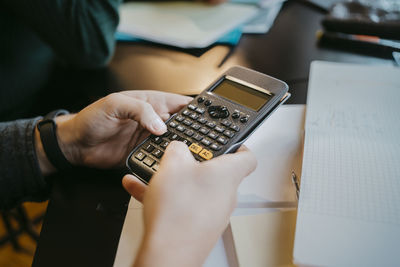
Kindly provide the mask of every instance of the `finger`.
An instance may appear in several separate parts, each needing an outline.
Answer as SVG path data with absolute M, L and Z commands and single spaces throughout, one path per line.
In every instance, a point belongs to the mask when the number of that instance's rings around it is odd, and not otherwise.
M 165 121 L 169 119 L 171 115 L 168 113 L 161 113 L 163 114 L 159 114 L 162 120 Z
M 148 102 L 153 106 L 157 113 L 161 114 L 167 112 L 171 114 L 176 112 L 180 110 L 194 98 L 186 96 L 172 93 L 156 91 L 146 90 L 134 91 L 124 91 L 120 93 L 133 98 L 140 99 L 146 102 Z
M 235 153 L 222 155 L 218 157 L 205 163 L 212 164 L 217 168 L 221 170 L 228 170 L 228 175 L 223 176 L 229 179 L 233 179 L 230 177 L 235 177 L 238 185 L 243 179 L 243 178 L 247 176 L 255 170 L 257 165 L 257 161 L 253 153 L 245 146 L 241 146 Z
M 166 132 L 167 128 L 165 124 L 150 104 L 144 101 L 135 98 L 129 97 L 123 94 L 119 93 L 115 93 L 106 97 L 106 102 L 108 106 L 108 112 L 112 114 L 119 119 L 131 119 L 137 121 L 145 128 L 153 134 L 160 135 Z
M 167 111 L 171 114 L 175 113 L 179 111 L 190 102 L 194 99 L 191 97 L 175 94 L 168 93 L 167 97 L 166 98 L 166 105 Z
M 195 160 L 187 145 L 182 142 L 174 141 L 172 141 L 168 146 L 162 159 L 160 164 L 161 164 L 160 168 L 164 165 L 175 164 L 179 164 L 183 161 L 195 161 Z
M 128 193 L 136 199 L 141 202 L 143 201 L 144 194 L 147 188 L 147 186 L 137 178 L 132 175 L 125 175 L 122 180 L 122 182 L 123 186 Z

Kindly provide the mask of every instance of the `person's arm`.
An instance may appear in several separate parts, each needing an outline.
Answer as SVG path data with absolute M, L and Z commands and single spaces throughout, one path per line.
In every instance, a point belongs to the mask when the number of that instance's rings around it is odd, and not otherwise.
M 34 200 L 38 201 L 45 200 L 48 194 L 48 186 L 44 178 L 41 173 L 37 160 L 35 151 L 34 136 L 35 127 L 37 123 L 41 118 L 39 117 L 34 119 L 20 120 L 0 123 L 0 210 L 10 208 L 20 201 Z
M 62 152 L 71 164 L 99 168 L 111 168 L 122 166 L 131 150 L 146 136 L 150 133 L 161 135 L 166 129 L 164 122 L 171 114 L 176 112 L 189 102 L 192 98 L 175 94 L 153 91 L 127 91 L 109 95 L 95 102 L 76 114 L 60 116 L 55 119 L 57 126 L 57 139 Z M 0 123 L 0 209 L 7 209 L 24 200 L 44 200 L 48 195 L 48 185 L 44 177 L 56 171 L 49 161 L 44 151 L 36 125 L 41 118 L 35 119 Z
M 0 0 L 0 4 L 5 7 L 15 16 L 28 27 L 32 28 L 40 37 L 43 41 L 50 45 L 57 55 L 64 61 L 69 64 L 79 67 L 88 68 L 104 66 L 111 59 L 115 45 L 114 34 L 119 21 L 118 8 L 122 0 L 17 0 Z
M 123 180 L 123 185 L 129 193 L 144 203 L 144 218 L 145 234 L 135 262 L 135 267 L 178 266 L 201 266 L 228 224 L 230 215 L 234 208 L 236 203 L 237 188 L 243 178 L 250 174 L 256 168 L 256 158 L 245 147 L 241 147 L 238 152 L 233 154 L 223 155 L 209 161 L 198 163 L 193 157 L 187 146 L 181 142 L 174 141 L 168 146 L 161 161 L 159 170 L 151 179 L 148 187 L 131 175 L 126 175 Z

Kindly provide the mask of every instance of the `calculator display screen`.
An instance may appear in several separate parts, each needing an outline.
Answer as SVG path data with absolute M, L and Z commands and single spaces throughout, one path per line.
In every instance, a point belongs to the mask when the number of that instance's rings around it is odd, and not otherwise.
M 221 96 L 251 109 L 257 111 L 269 101 L 273 96 L 247 86 L 238 83 L 227 79 L 225 79 L 220 83 L 212 90 L 214 94 Z

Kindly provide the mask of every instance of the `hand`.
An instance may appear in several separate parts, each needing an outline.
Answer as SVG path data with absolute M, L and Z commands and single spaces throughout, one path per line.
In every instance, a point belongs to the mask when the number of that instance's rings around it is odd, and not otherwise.
M 100 168 L 109 168 L 118 166 L 122 166 L 130 151 L 150 133 L 160 135 L 166 131 L 166 126 L 163 121 L 169 118 L 171 114 L 176 112 L 189 102 L 192 101 L 190 97 L 155 91 L 126 91 L 111 94 L 99 100 L 85 108 L 77 114 L 62 116 L 56 118 L 57 127 L 57 135 L 60 147 L 67 159 L 74 165 L 82 165 Z M 40 161 L 40 153 L 38 153 L 39 161 L 42 169 L 46 173 L 49 169 L 48 162 Z M 37 138 L 38 148 L 41 148 L 40 138 Z
M 201 266 L 205 259 L 228 224 L 230 215 L 234 208 L 236 203 L 237 188 L 243 178 L 250 174 L 256 168 L 256 159 L 245 147 L 241 147 L 236 153 L 224 155 L 205 162 L 199 163 L 193 157 L 187 146 L 180 142 L 171 142 L 162 158 L 158 172 L 154 175 L 147 186 L 131 175 L 126 175 L 123 180 L 123 185 L 128 192 L 144 204 L 144 217 L 145 233 L 143 242 L 136 261 L 136 266 Z

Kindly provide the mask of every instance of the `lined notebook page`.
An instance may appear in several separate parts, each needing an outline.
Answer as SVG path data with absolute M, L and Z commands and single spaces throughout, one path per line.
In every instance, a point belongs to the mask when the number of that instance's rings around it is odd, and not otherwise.
M 392 245 L 400 246 L 400 242 L 393 237 L 400 238 L 400 81 L 400 70 L 389 66 L 363 66 L 323 62 L 312 62 L 307 104 L 301 190 L 296 235 L 295 256 L 296 262 L 314 265 L 341 266 L 360 264 L 371 265 L 396 262 Z

